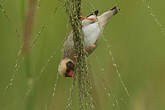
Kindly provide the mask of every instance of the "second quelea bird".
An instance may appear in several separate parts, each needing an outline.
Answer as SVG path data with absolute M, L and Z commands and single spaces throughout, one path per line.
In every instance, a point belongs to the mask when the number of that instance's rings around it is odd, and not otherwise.
M 108 24 L 108 23 L 112 17 L 112 16 L 116 15 L 119 11 L 119 8 L 115 6 L 111 9 L 105 12 L 99 16 L 98 15 L 98 10 L 97 10 L 93 13 L 86 17 L 80 16 L 81 19 L 83 19 L 82 22 L 82 31 L 84 35 L 84 46 L 85 50 L 84 52 L 89 55 L 95 50 L 98 44 L 98 40 L 99 40 L 101 35 L 103 32 L 105 25 Z M 64 43 L 64 54 L 63 58 L 60 63 L 58 69 L 60 75 L 67 77 L 74 77 L 75 66 L 76 60 L 77 57 L 75 55 L 73 37 L 73 32 L 71 32 Z

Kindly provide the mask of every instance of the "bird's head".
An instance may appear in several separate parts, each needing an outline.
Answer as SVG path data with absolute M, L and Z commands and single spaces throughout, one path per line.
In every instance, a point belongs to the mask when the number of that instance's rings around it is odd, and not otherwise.
M 108 23 L 112 16 L 116 15 L 120 10 L 116 5 L 115 7 L 114 7 L 111 9 L 105 12 L 99 16 L 97 18 L 101 28 L 105 28 L 103 27 Z
M 67 77 L 74 77 L 74 75 L 75 65 L 71 59 L 67 58 L 66 58 L 62 60 L 59 65 L 58 70 L 60 75 Z

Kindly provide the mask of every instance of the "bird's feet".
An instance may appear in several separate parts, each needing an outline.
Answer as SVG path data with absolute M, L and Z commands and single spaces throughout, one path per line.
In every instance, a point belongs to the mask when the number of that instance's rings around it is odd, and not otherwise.
M 96 21 L 96 18 L 91 18 L 80 16 L 80 19 L 84 19 L 89 20 Z
M 92 52 L 93 52 L 96 47 L 95 43 L 94 45 L 93 43 L 91 46 L 85 49 L 84 48 L 84 52 L 87 56 L 88 55 Z
M 93 52 L 96 47 L 96 45 L 94 44 L 89 47 L 85 49 L 83 49 L 84 54 L 88 56 L 89 54 Z M 76 54 L 74 54 L 73 57 L 75 61 L 77 61 L 78 55 Z

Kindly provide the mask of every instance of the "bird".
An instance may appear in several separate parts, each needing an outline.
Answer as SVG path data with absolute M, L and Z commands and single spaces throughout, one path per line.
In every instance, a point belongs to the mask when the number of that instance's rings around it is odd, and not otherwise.
M 108 24 L 111 18 L 118 13 L 120 9 L 116 6 L 111 9 L 105 12 L 99 16 L 98 15 L 99 11 L 97 10 L 92 13 L 86 17 L 80 16 L 80 19 L 82 19 L 81 24 L 82 22 L 82 29 L 84 40 L 84 51 L 87 56 L 89 56 L 96 48 L 98 44 L 98 42 L 102 34 L 106 24 Z M 58 70 L 59 74 L 65 77 L 74 77 L 75 68 L 76 60 L 76 55 L 74 49 L 73 32 L 71 32 L 67 38 L 64 43 L 64 54 L 63 58 L 60 63 L 58 67 Z

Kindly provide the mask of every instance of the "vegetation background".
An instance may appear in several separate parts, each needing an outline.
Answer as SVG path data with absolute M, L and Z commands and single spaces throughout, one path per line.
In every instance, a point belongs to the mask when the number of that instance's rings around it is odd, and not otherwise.
M 88 58 L 89 68 L 93 77 L 93 81 L 95 86 L 94 95 L 96 110 L 165 110 L 165 92 L 164 79 L 165 53 L 164 49 L 165 45 L 165 19 L 164 8 L 165 1 L 161 0 L 156 1 L 132 0 L 125 1 L 118 1 L 121 10 L 119 14 L 112 18 L 111 22 L 106 27 L 99 46 L 93 54 Z M 64 1 L 50 0 L 38 0 L 33 31 L 32 40 L 34 44 L 30 51 L 30 55 L 26 58 L 18 57 L 18 53 L 23 43 L 23 33 L 24 23 L 26 16 L 28 4 L 28 0 L 0 0 L 0 110 L 63 110 L 67 102 L 70 92 L 70 88 L 72 84 L 72 79 L 68 78 L 59 77 L 59 79 L 56 84 L 57 71 L 58 64 L 63 56 L 61 50 L 63 47 L 63 42 L 70 31 L 69 21 L 64 8 Z M 82 14 L 84 17 L 96 9 L 101 13 L 110 9 L 116 4 L 116 0 L 82 0 Z M 78 110 L 78 90 L 76 89 L 74 93 L 73 102 L 73 109 Z M 117 71 L 120 72 L 121 77 L 120 78 Z M 129 94 L 127 94 L 126 89 L 128 89 Z M 111 56 L 111 52 L 113 53 L 113 57 Z M 55 88 L 55 83 L 56 85 L 56 91 Z M 115 63 L 113 60 L 114 57 Z

